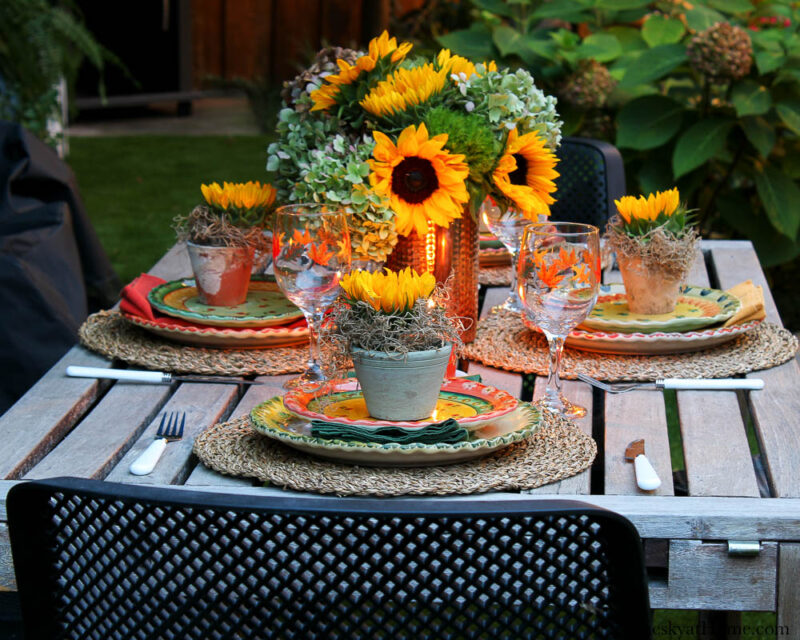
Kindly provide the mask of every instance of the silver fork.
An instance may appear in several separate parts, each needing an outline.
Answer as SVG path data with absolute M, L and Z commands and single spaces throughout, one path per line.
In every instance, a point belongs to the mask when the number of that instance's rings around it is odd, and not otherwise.
M 168 418 L 166 413 L 162 414 L 154 441 L 145 450 L 130 466 L 130 473 L 137 475 L 146 475 L 152 472 L 165 449 L 168 442 L 181 439 L 184 432 L 186 413 L 175 411 L 170 413 Z
M 663 389 L 724 390 L 737 389 L 758 390 L 764 388 L 764 382 L 760 379 L 731 378 L 723 379 L 685 379 L 677 378 L 659 379 L 654 382 L 608 384 L 597 380 L 585 374 L 577 374 L 577 378 L 591 385 L 613 394 L 625 393 L 632 390 Z

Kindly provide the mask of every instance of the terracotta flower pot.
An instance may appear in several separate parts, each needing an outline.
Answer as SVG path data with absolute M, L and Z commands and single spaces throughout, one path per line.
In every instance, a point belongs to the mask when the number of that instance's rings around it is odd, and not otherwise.
M 254 251 L 253 247 L 221 247 L 197 245 L 187 241 L 187 247 L 200 299 L 204 304 L 212 306 L 235 306 L 243 303 L 246 299 L 252 268 Z
M 451 351 L 453 345 L 449 343 L 441 348 L 404 354 L 391 354 L 354 348 L 351 353 L 357 378 L 362 389 L 367 408 L 372 417 L 387 420 L 417 420 L 430 417 L 437 403 Z
M 674 274 L 667 274 L 659 270 L 648 269 L 639 258 L 626 257 L 618 254 L 618 261 L 625 289 L 628 307 L 633 313 L 650 315 L 670 313 L 675 309 L 684 278 L 675 278 Z

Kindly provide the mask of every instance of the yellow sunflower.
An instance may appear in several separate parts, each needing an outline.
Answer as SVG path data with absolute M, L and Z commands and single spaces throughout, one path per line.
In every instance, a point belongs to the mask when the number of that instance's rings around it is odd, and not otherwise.
M 459 75 L 462 73 L 468 78 L 476 73 L 476 65 L 466 58 L 456 55 L 452 55 L 449 49 L 442 49 L 437 56 L 437 67 L 446 71 L 448 75 L 454 74 Z M 487 71 L 497 71 L 497 67 L 494 61 L 490 61 L 484 64 Z
M 367 271 L 359 270 L 354 271 L 344 276 L 339 283 L 347 299 L 354 302 L 361 301 L 366 302 L 376 311 L 388 313 L 399 313 L 411 310 L 419 298 L 426 299 L 433 293 L 436 283 L 433 274 L 427 273 L 420 275 L 410 268 L 396 272 L 387 268 L 382 272 L 371 273 Z
M 646 198 L 640 195 L 638 198 L 633 196 L 624 196 L 615 202 L 620 215 L 628 224 L 633 220 L 654 221 L 662 214 L 667 217 L 674 215 L 679 210 L 680 198 L 678 189 L 674 188 L 663 192 L 652 193 Z
M 433 95 L 441 92 L 445 85 L 447 76 L 447 69 L 436 71 L 431 63 L 427 64 L 409 69 L 399 69 L 385 80 L 378 83 L 365 97 L 360 103 L 363 108 L 370 113 L 380 117 L 393 115 L 393 113 L 405 111 L 408 106 L 424 103 Z
M 560 175 L 555 169 L 558 159 L 552 151 L 546 147 L 544 140 L 536 131 L 520 136 L 515 128 L 509 134 L 505 151 L 493 173 L 494 183 L 504 195 L 513 201 L 518 209 L 529 219 L 535 220 L 537 215 L 550 215 L 549 206 L 556 201 L 551 195 L 556 188 L 553 180 Z
M 427 129 L 423 123 L 417 128 L 412 125 L 403 130 L 395 144 L 389 137 L 378 131 L 373 132 L 376 143 L 370 163 L 371 170 L 370 183 L 376 192 L 390 199 L 391 207 L 395 211 L 397 232 L 406 237 L 413 229 L 423 236 L 428 232 L 428 220 L 439 226 L 448 227 L 452 220 L 460 217 L 463 206 L 469 199 L 465 182 L 470 172 L 462 154 L 452 154 L 443 148 L 449 136 L 443 134 L 429 138 Z
M 403 60 L 412 47 L 412 43 L 403 43 L 398 46 L 395 37 L 390 38 L 386 30 L 380 36 L 370 41 L 367 55 L 359 57 L 354 65 L 338 58 L 339 73 L 327 76 L 323 79 L 327 84 L 312 92 L 310 96 L 314 104 L 311 111 L 326 110 L 336 104 L 336 99 L 340 91 L 340 86 L 353 84 L 362 72 L 370 72 L 375 68 L 379 60 L 391 54 L 390 61 L 394 63 Z
M 276 195 L 276 189 L 269 184 L 262 185 L 259 181 L 250 181 L 246 183 L 234 183 L 224 182 L 222 187 L 215 182 L 209 185 L 201 184 L 201 191 L 207 203 L 213 209 L 226 210 L 230 207 L 245 209 L 261 209 L 270 207 L 274 202 Z

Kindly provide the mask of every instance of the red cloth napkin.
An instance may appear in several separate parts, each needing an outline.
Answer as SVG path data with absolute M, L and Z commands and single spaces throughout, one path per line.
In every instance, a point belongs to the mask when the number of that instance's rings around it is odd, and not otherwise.
M 166 326 L 197 327 L 209 329 L 209 326 L 162 314 L 151 307 L 148 298 L 148 294 L 153 288 L 166 282 L 165 280 L 149 274 L 142 274 L 124 287 L 121 293 L 120 310 L 123 314 L 142 318 Z M 302 318 L 286 325 L 276 325 L 275 328 L 285 328 L 292 329 L 306 326 L 306 319 Z M 226 328 L 226 330 L 253 330 L 245 328 Z
M 121 294 L 120 309 L 123 313 L 144 318 L 153 321 L 157 320 L 156 316 L 149 302 L 148 297 L 149 292 L 155 287 L 165 283 L 166 281 L 158 277 L 143 273 L 123 288 Z

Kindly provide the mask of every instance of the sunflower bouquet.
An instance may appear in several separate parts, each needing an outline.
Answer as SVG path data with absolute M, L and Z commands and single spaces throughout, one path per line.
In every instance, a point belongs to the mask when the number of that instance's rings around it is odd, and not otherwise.
M 667 313 L 674 309 L 680 285 L 684 283 L 696 256 L 699 237 L 694 226 L 692 212 L 681 203 L 678 188 L 643 196 L 625 196 L 615 201 L 617 212 L 607 226 L 606 237 L 611 248 L 616 251 L 621 273 L 625 284 L 629 307 L 634 313 L 653 314 Z
M 350 213 L 349 221 L 354 258 L 384 260 L 401 236 L 428 234 L 433 226 L 446 228 L 466 211 L 473 216 L 486 196 L 491 195 L 502 208 L 515 208 L 531 219 L 548 214 L 554 198 L 557 159 L 554 154 L 561 137 L 554 98 L 543 95 L 527 71 L 500 69 L 492 62 L 476 63 L 442 49 L 432 60 L 414 56 L 411 43 L 399 43 L 385 32 L 363 52 L 337 48 L 321 50 L 312 66 L 287 85 L 277 127 L 279 140 L 268 147 L 268 169 L 277 172 L 278 197 L 283 201 L 339 201 Z

